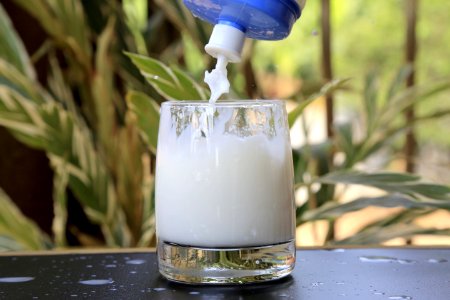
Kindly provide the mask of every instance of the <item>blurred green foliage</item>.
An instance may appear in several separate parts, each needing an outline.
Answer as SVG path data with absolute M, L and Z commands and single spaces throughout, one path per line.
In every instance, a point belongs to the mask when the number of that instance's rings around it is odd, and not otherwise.
M 358 90 L 362 90 L 364 85 L 364 75 L 371 70 L 379 74 L 379 88 L 385 88 L 394 74 L 405 62 L 404 51 L 406 21 L 405 14 L 406 1 L 397 0 L 393 1 L 332 1 L 332 55 L 335 78 L 352 78 L 353 86 Z M 308 1 L 302 19 L 294 25 L 293 31 L 288 39 L 278 42 L 256 42 L 253 60 L 256 73 L 269 71 L 299 78 L 308 86 L 316 86 L 321 83 L 320 64 L 321 55 L 320 22 L 320 1 Z M 450 20 L 447 15 L 450 10 L 450 3 L 446 1 L 431 0 L 419 2 L 417 31 L 418 35 L 418 55 L 416 65 L 417 83 L 428 83 L 450 76 L 450 65 L 446 62 L 450 49 Z M 431 142 L 450 147 L 450 138 L 440 133 L 450 127 L 450 118 L 444 118 L 418 128 L 420 143 Z M 337 93 L 336 107 L 340 111 L 348 111 L 358 105 L 359 92 L 350 91 Z M 418 113 L 429 113 L 433 111 L 450 109 L 449 92 L 437 96 L 432 102 L 418 106 Z
M 336 77 L 350 77 L 363 74 L 369 70 L 375 68 L 383 74 L 390 74 L 394 68 L 399 68 L 404 61 L 403 50 L 406 20 L 404 15 L 405 1 L 397 0 L 393 1 L 332 1 L 332 19 L 333 57 Z M 275 65 L 278 73 L 294 76 L 300 76 L 304 79 L 320 78 L 320 11 L 321 7 L 319 1 L 308 1 L 300 21 L 295 24 L 292 32 L 287 40 L 276 42 L 270 42 L 262 41 L 257 43 L 254 55 L 255 66 L 260 70 L 266 70 Z M 450 75 L 450 65 L 441 63 L 448 54 L 450 49 L 450 32 L 446 29 L 449 24 L 448 13 L 450 9 L 450 3 L 444 1 L 433 0 L 419 2 L 418 42 L 420 46 L 418 62 L 418 69 L 419 81 L 426 81 Z

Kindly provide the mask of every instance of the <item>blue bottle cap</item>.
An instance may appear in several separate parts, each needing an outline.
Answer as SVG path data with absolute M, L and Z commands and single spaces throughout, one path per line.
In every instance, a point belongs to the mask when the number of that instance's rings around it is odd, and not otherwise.
M 301 9 L 295 0 L 267 0 L 263 1 L 259 0 L 184 0 L 185 4 L 192 13 L 197 17 L 212 24 L 226 24 L 234 27 L 244 32 L 247 37 L 260 40 L 278 40 L 286 38 L 289 34 L 295 21 L 301 16 Z

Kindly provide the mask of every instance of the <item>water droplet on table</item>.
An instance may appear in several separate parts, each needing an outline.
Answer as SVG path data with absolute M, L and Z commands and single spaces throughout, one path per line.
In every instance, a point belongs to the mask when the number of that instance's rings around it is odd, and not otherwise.
M 17 283 L 26 282 L 34 280 L 34 277 L 0 277 L 0 282 L 3 283 Z
M 127 259 L 126 264 L 137 265 L 143 264 L 147 261 L 140 259 L 137 259 L 133 260 L 128 260 Z
M 107 268 L 114 268 L 117 266 L 114 264 L 109 264 L 104 266 Z
M 337 249 L 331 249 L 328 251 L 332 252 L 341 253 L 345 252 L 345 249 L 339 248 L 335 248 Z
M 95 279 L 93 280 L 85 280 L 79 281 L 80 284 L 91 285 L 104 285 L 113 283 L 113 281 L 109 279 Z
M 400 295 L 396 296 L 392 296 L 388 297 L 388 299 L 395 300 L 409 300 L 414 299 L 410 296 Z
M 322 282 L 313 282 L 311 285 L 314 287 L 317 287 L 323 285 L 325 284 Z
M 428 259 L 428 262 L 431 263 L 445 263 L 449 261 L 445 259 L 437 259 L 431 258 L 433 259 Z
M 194 291 L 190 292 L 189 294 L 193 295 L 197 295 L 201 293 L 200 292 Z
M 391 262 L 395 262 L 397 259 L 392 257 L 380 256 L 363 256 L 359 257 L 360 261 L 365 262 L 383 263 Z
M 416 261 L 407 259 L 397 259 L 397 262 L 401 264 L 412 264 L 416 263 Z
M 158 292 L 167 290 L 164 288 L 153 288 L 154 291 L 158 291 Z

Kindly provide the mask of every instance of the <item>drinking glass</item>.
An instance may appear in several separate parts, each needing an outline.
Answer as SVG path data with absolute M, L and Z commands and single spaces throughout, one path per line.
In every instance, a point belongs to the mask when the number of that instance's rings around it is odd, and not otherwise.
M 243 100 L 239 101 L 225 101 L 212 104 L 205 102 L 171 101 L 162 103 L 156 165 L 156 229 L 158 240 L 157 250 L 160 274 L 172 281 L 196 284 L 239 284 L 274 280 L 288 275 L 293 270 L 295 262 L 295 211 L 293 191 L 293 167 L 287 115 L 284 102 L 277 100 Z

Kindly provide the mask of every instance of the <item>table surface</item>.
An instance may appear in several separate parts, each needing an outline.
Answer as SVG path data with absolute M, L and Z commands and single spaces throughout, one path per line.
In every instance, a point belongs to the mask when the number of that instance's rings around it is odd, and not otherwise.
M 275 282 L 242 286 L 191 286 L 171 283 L 162 278 L 158 273 L 155 252 L 147 252 L 79 254 L 21 255 L 12 254 L 0 256 L 0 299 L 152 299 L 313 299 L 423 299 L 446 300 L 450 299 L 450 249 L 413 249 L 381 248 L 379 249 L 333 249 L 297 250 L 297 265 L 291 276 Z

